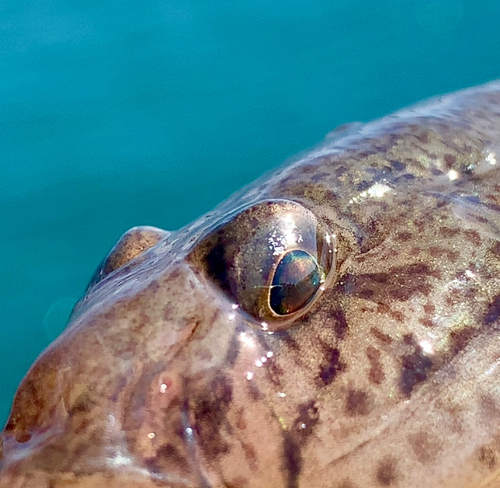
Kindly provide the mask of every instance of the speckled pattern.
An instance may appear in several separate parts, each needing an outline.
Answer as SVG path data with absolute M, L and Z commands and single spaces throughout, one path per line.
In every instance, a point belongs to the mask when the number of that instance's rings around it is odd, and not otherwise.
M 332 132 L 320 147 L 248 187 L 187 227 L 169 234 L 146 228 L 151 237 L 135 247 L 129 234 L 104 262 L 89 290 L 74 311 L 67 329 L 36 361 L 19 388 L 1 440 L 0 488 L 112 488 L 116 487 L 335 488 L 500 488 L 500 161 L 500 81 L 426 102 L 366 125 L 349 125 Z M 262 321 L 262 298 L 246 299 L 262 275 L 262 294 L 268 289 L 267 277 L 275 267 L 261 239 L 274 229 L 268 219 L 284 217 L 291 201 L 331 234 L 335 257 L 323 290 L 302 310 L 291 316 Z

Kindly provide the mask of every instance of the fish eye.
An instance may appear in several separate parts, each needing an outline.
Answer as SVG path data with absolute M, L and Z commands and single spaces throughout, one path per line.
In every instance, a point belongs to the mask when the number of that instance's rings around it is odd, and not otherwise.
M 267 200 L 244 209 L 216 227 L 198 243 L 188 258 L 191 263 L 201 268 L 205 276 L 224 291 L 231 301 L 261 324 L 265 323 L 269 330 L 276 330 L 289 325 L 293 319 L 307 312 L 323 291 L 331 278 L 335 265 L 335 235 L 330 232 L 324 223 L 319 221 L 311 211 L 298 203 L 286 200 Z
M 170 232 L 151 226 L 138 226 L 130 229 L 122 235 L 95 271 L 87 287 L 87 291 L 97 284 L 114 271 L 129 263 L 149 249 L 157 244 L 161 240 L 168 236 Z

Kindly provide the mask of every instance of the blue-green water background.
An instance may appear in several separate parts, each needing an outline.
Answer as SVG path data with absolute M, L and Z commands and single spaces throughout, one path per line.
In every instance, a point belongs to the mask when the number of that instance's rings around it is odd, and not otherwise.
M 0 8 L 0 423 L 6 417 L 15 388 L 36 356 L 58 334 L 73 303 L 79 297 L 99 260 L 125 229 L 143 223 L 174 230 L 206 211 L 228 195 L 294 153 L 314 144 L 338 124 L 356 120 L 369 120 L 419 99 L 500 77 L 500 2 L 475 0 L 286 0 L 190 0 L 110 1 L 4 0 Z

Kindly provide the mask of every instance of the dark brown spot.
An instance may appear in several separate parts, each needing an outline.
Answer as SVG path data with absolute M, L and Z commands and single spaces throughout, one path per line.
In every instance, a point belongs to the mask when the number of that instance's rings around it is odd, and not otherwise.
M 491 250 L 492 253 L 498 255 L 500 255 L 500 242 L 497 241 L 496 243 Z
M 416 139 L 425 144 L 428 144 L 430 141 L 430 136 L 428 131 L 426 130 L 421 130 L 421 131 L 417 129 L 417 130 L 414 135 Z
M 362 181 L 356 185 L 356 191 L 363 191 L 370 187 L 373 183 L 371 180 L 366 180 Z
M 397 240 L 404 241 L 409 241 L 413 236 L 413 234 L 409 232 L 404 231 L 397 234 Z
M 245 459 L 247 460 L 249 464 L 252 469 L 256 469 L 258 457 L 254 447 L 249 443 L 242 442 L 242 447 L 245 455 Z
M 482 446 L 478 451 L 478 459 L 481 464 L 484 465 L 487 469 L 491 471 L 495 470 L 498 465 L 498 455 L 494 448 L 487 446 Z
M 434 322 L 429 318 L 425 317 L 426 318 L 420 318 L 419 321 L 423 326 L 430 328 L 434 326 Z
M 484 394 L 480 397 L 479 402 L 480 411 L 482 416 L 483 416 L 487 423 L 493 423 L 497 422 L 500 417 L 500 407 L 492 396 Z
M 91 398 L 87 391 L 79 396 L 71 406 L 69 412 L 68 411 L 69 416 L 73 416 L 80 413 L 89 413 L 93 406 L 95 406 L 95 402 Z
M 374 297 L 375 294 L 373 290 L 369 289 L 365 288 L 367 289 L 361 289 L 357 294 L 358 297 L 363 299 L 370 300 Z
M 163 317 L 164 321 L 168 322 L 172 320 L 173 316 L 172 313 L 172 309 L 170 305 L 169 305 L 165 307 L 163 311 Z
M 166 469 L 171 469 L 172 465 L 177 467 L 181 470 L 188 470 L 189 466 L 185 458 L 181 455 L 176 447 L 168 443 L 159 447 L 154 457 L 145 459 L 145 463 L 149 471 L 153 473 L 160 473 L 165 472 Z
M 414 180 L 415 178 L 414 174 L 406 173 L 394 179 L 395 182 L 408 181 Z
M 190 408 L 194 415 L 194 428 L 203 450 L 204 454 L 210 459 L 214 459 L 219 455 L 227 452 L 228 446 L 224 435 L 230 428 L 226 415 L 231 403 L 232 397 L 232 387 L 231 380 L 227 377 L 223 375 L 217 375 L 210 385 L 208 390 L 203 391 L 201 395 L 197 398 L 193 398 L 190 403 Z
M 402 162 L 395 160 L 390 160 L 389 162 L 394 170 L 397 171 L 403 171 L 406 167 L 406 165 Z
M 261 401 L 263 397 L 257 385 L 252 381 L 247 381 L 246 384 L 248 393 L 250 398 L 255 402 Z
M 352 277 L 353 283 L 349 283 L 353 295 L 379 303 L 385 303 L 389 300 L 406 301 L 411 297 L 420 293 L 427 297 L 432 289 L 429 281 L 431 277 L 440 278 L 440 272 L 422 263 L 417 263 L 411 265 L 400 267 L 390 269 L 387 273 L 381 273 L 365 274 Z
M 429 255 L 435 258 L 443 258 L 443 257 L 452 263 L 456 263 L 461 254 L 457 251 L 452 251 L 448 249 L 440 247 L 435 246 L 431 246 L 428 250 Z
M 227 351 L 225 361 L 229 366 L 234 366 L 236 362 L 239 355 L 240 350 L 241 342 L 238 337 L 238 331 L 232 335 Z
M 303 166 L 301 172 L 307 174 L 312 173 L 317 171 L 317 165 L 313 164 L 309 165 Z
M 453 356 L 457 354 L 465 348 L 470 341 L 477 333 L 477 329 L 471 327 L 467 327 L 459 330 L 450 332 L 450 352 Z
M 370 382 L 374 384 L 380 384 L 384 381 L 385 377 L 380 360 L 381 354 L 379 350 L 371 346 L 368 345 L 366 353 L 368 359 L 370 363 L 369 378 Z
M 349 480 L 348 479 L 341 481 L 337 488 L 357 488 L 357 485 L 356 485 Z
M 372 327 L 370 330 L 371 334 L 378 340 L 382 343 L 388 345 L 390 345 L 393 341 L 393 339 L 387 334 L 379 330 L 378 328 Z
M 394 458 L 388 457 L 381 462 L 377 470 L 376 477 L 378 483 L 382 486 L 389 486 L 396 482 L 396 462 Z
M 287 330 L 283 330 L 276 333 L 276 337 L 280 339 L 279 340 L 283 342 L 291 349 L 295 352 L 300 352 L 300 349 L 298 344 L 294 337 Z M 265 346 L 265 344 L 262 345 Z
M 345 166 L 338 164 L 335 168 L 335 175 L 338 179 L 339 178 L 345 174 L 348 170 Z
M 428 224 L 426 221 L 422 220 L 414 220 L 413 223 L 414 225 L 420 233 L 424 233 L 425 229 Z
M 403 340 L 404 344 L 411 345 L 413 346 L 416 345 L 416 342 L 412 333 L 408 333 L 408 334 L 403 335 Z
M 431 359 L 423 353 L 422 349 L 418 347 L 413 354 L 402 356 L 402 367 L 400 383 L 400 389 L 404 395 L 409 396 L 416 385 L 426 380 L 428 372 L 433 364 Z
M 109 310 L 104 313 L 104 318 L 109 321 L 115 321 L 118 314 L 117 315 L 117 310 L 113 308 Z
M 320 173 L 316 173 L 310 177 L 310 180 L 313 182 L 320 182 L 331 177 L 331 174 L 330 173 L 322 172 L 318 172 Z
M 250 481 L 246 478 L 242 477 L 237 477 L 229 481 L 225 481 L 224 488 L 244 488 L 248 486 L 249 482 Z
M 445 154 L 443 159 L 446 165 L 446 169 L 450 170 L 455 163 L 456 161 L 456 156 L 451 154 Z
M 147 288 L 147 290 L 153 294 L 157 293 L 160 288 L 160 283 L 159 285 L 158 280 L 155 280 L 151 282 Z
M 334 328 L 336 335 L 338 339 L 343 339 L 348 329 L 348 326 L 344 312 L 341 310 L 333 310 L 332 316 L 335 322 Z
M 384 314 L 389 316 L 395 320 L 399 322 L 401 322 L 404 320 L 404 316 L 402 312 L 395 310 L 389 305 L 385 303 L 381 303 L 377 304 L 377 313 Z
M 297 436 L 302 438 L 306 437 L 310 434 L 317 423 L 319 419 L 319 413 L 314 401 L 309 401 L 299 405 L 298 408 L 298 416 L 294 423 L 293 427 L 293 431 L 296 432 Z
M 328 202 L 329 204 L 338 200 L 338 196 L 332 191 L 325 186 L 313 183 L 293 183 L 286 185 L 282 181 L 280 187 L 284 189 L 283 196 L 291 195 L 295 198 L 305 197 L 306 198 L 311 198 L 318 202 Z
M 430 246 L 427 251 L 430 256 L 437 258 L 442 256 L 446 254 L 447 250 L 443 248 L 435 246 Z
M 178 268 L 174 268 L 174 270 L 170 273 L 169 278 L 169 280 L 174 280 L 178 279 L 181 275 L 181 270 Z
M 284 372 L 282 367 L 274 361 L 270 360 L 271 361 L 267 361 L 265 370 L 267 378 L 269 379 L 276 388 L 281 388 Z
M 235 422 L 236 427 L 240 430 L 246 430 L 247 428 L 247 422 L 245 418 L 244 408 L 240 408 L 235 412 L 236 418 L 236 424 Z
M 203 361 L 203 363 L 210 363 L 213 359 L 213 355 L 212 350 L 207 347 L 200 347 L 200 349 L 198 353 L 196 353 L 196 357 L 197 357 Z
M 461 232 L 460 229 L 454 228 L 442 227 L 440 228 L 439 229 L 439 234 L 443 237 L 450 238 L 454 237 Z
M 471 230 L 465 230 L 463 233 L 464 235 L 474 246 L 479 247 L 481 246 L 482 241 L 481 237 L 477 231 Z
M 287 488 L 299 488 L 298 480 L 302 467 L 301 447 L 295 440 L 290 432 L 284 432 L 283 439 L 283 459 L 285 470 L 287 474 Z
M 423 309 L 426 314 L 433 314 L 435 311 L 435 307 L 432 303 L 428 303 L 423 306 Z
M 497 320 L 500 315 L 500 295 L 497 295 L 493 300 L 489 306 L 484 318 L 483 321 L 485 325 L 489 325 L 493 324 Z
M 409 436 L 408 440 L 416 457 L 420 463 L 425 464 L 430 463 L 435 460 L 438 453 L 441 448 L 441 443 L 427 432 L 422 431 Z
M 364 416 L 370 414 L 371 408 L 370 401 L 368 395 L 365 391 L 360 390 L 350 389 L 347 395 L 345 406 L 346 413 L 351 416 Z
M 332 383 L 338 373 L 345 370 L 345 364 L 341 361 L 340 356 L 340 352 L 337 348 L 333 348 L 326 351 L 325 355 L 325 359 L 322 366 L 320 367 L 320 371 L 319 375 L 324 385 L 328 385 Z
M 284 463 L 288 476 L 287 488 L 298 488 L 298 480 L 302 467 L 302 460 L 301 449 L 306 439 L 312 432 L 319 419 L 319 413 L 314 401 L 308 401 L 298 406 L 298 414 L 291 429 L 283 434 L 284 452 Z

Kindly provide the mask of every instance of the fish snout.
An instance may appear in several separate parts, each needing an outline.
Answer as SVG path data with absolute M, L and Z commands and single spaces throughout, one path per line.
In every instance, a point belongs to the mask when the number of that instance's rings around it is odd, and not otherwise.
M 181 261 L 164 268 L 162 274 L 146 273 L 138 265 L 135 269 L 134 287 L 126 277 L 120 286 L 103 283 L 99 293 L 108 295 L 106 308 L 99 297 L 92 297 L 62 335 L 35 362 L 17 391 L 9 419 L 1 435 L 0 487 L 63 486 L 62 480 L 71 480 L 71 487 L 110 487 L 108 480 L 120 479 L 121 487 L 134 480 L 130 486 L 149 487 L 160 480 L 171 487 L 208 486 L 194 431 L 191 409 L 198 390 L 206 391 L 213 382 L 213 371 L 218 366 L 219 356 L 213 345 L 213 324 L 217 325 L 219 340 L 215 348 L 227 346 L 230 336 L 218 318 L 223 310 L 232 310 L 226 299 L 214 293 L 185 262 Z M 31 485 L 29 479 L 37 479 L 37 485 Z

